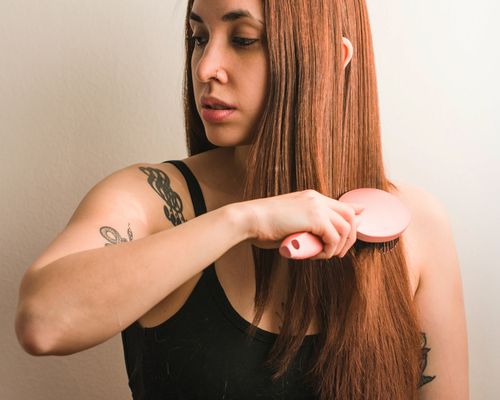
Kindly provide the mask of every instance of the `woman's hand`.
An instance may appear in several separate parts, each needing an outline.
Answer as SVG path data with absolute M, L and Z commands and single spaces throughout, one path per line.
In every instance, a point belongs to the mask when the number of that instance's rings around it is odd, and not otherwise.
M 253 216 L 250 232 L 250 243 L 257 247 L 266 249 L 279 248 L 282 241 L 289 235 L 300 232 L 310 232 L 320 238 L 324 244 L 324 250 L 311 259 L 328 259 L 336 255 L 343 257 L 356 241 L 356 229 L 360 221 L 359 215 L 364 208 L 356 204 L 343 202 L 327 197 L 316 191 L 312 189 L 265 198 L 252 200 L 245 202 L 250 208 Z

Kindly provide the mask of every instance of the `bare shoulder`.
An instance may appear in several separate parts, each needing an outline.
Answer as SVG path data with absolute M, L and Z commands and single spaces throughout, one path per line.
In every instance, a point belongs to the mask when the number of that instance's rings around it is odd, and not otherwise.
M 423 189 L 415 185 L 396 181 L 393 181 L 397 188 L 393 192 L 409 210 L 411 215 L 410 224 L 402 235 L 404 250 L 407 262 L 408 270 L 411 286 L 413 296 L 415 296 L 421 281 L 424 268 L 427 263 L 426 259 L 427 255 L 425 251 L 426 231 L 428 227 L 429 211 L 433 206 L 434 199 L 432 195 Z
M 420 257 L 420 278 L 414 301 L 418 312 L 421 331 L 425 333 L 423 355 L 423 371 L 419 399 L 456 399 L 465 400 L 469 398 L 468 377 L 468 354 L 467 333 L 461 273 L 450 217 L 443 203 L 431 193 L 414 185 L 395 182 L 398 187 L 401 199 L 412 211 L 412 231 L 416 238 Z
M 106 208 L 102 213 L 114 214 L 118 213 L 125 214 L 141 222 L 145 234 L 153 234 L 168 228 L 175 226 L 192 218 L 194 213 L 187 184 L 182 174 L 177 167 L 170 163 L 154 163 L 140 162 L 125 167 L 115 171 L 103 179 L 90 190 L 86 197 L 99 197 L 91 203 L 82 200 L 81 205 L 69 221 L 72 222 L 80 218 L 85 218 L 88 213 L 85 204 L 92 205 L 95 201 L 99 202 L 100 208 Z
M 411 183 L 392 180 L 398 189 L 393 192 L 409 210 L 411 215 L 410 224 L 403 234 L 403 241 L 408 264 L 410 278 L 412 285 L 412 292 L 415 297 L 421 287 L 424 280 L 431 279 L 431 275 L 436 272 L 434 265 L 436 258 L 436 244 L 438 240 L 437 236 L 441 236 L 440 240 L 447 240 L 450 247 L 450 226 L 446 210 L 443 204 L 435 195 L 421 187 Z M 448 239 L 445 239 L 443 235 L 448 235 Z
M 160 163 L 137 163 L 127 167 L 124 178 L 128 183 L 128 190 L 132 190 L 148 224 L 151 233 L 155 233 L 180 224 L 194 217 L 194 211 L 187 183 L 182 174 L 176 166 L 171 163 L 165 162 Z
M 398 196 L 408 208 L 411 214 L 411 220 L 409 228 L 414 249 L 419 252 L 419 273 L 420 279 L 432 272 L 428 270 L 435 260 L 436 244 L 447 240 L 449 246 L 452 239 L 450 222 L 447 210 L 444 205 L 435 195 L 419 186 L 406 182 L 400 182 L 394 181 L 398 189 Z
M 435 195 L 419 186 L 406 182 L 394 181 L 399 190 L 399 194 L 402 201 L 409 207 L 412 212 L 412 216 L 416 215 L 415 223 L 426 224 L 431 220 L 436 218 L 441 219 L 446 217 L 447 213 L 443 204 Z

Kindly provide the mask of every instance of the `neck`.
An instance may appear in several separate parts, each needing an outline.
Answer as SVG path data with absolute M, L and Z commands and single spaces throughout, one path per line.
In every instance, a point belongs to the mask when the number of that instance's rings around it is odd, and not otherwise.
M 242 178 L 246 176 L 247 168 L 246 164 L 248 155 L 250 149 L 250 145 L 242 145 L 244 146 L 239 146 L 232 148 L 232 153 L 233 163 L 236 173 L 236 175 Z
M 232 193 L 243 195 L 243 186 L 247 172 L 246 163 L 250 145 L 243 145 L 245 146 L 240 146 L 224 148 L 220 148 L 221 154 L 223 158 L 223 163 L 224 173 L 227 177 L 227 181 Z

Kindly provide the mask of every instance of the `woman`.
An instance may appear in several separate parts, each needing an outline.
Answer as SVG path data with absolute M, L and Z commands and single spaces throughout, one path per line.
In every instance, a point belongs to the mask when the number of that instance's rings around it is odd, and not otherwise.
M 433 196 L 414 186 L 391 183 L 385 175 L 382 159 L 374 61 L 367 11 L 363 0 L 189 0 L 186 24 L 185 110 L 189 158 L 156 164 L 136 164 L 118 171 L 97 184 L 82 201 L 65 229 L 27 271 L 21 284 L 16 324 L 18 339 L 29 354 L 71 354 L 94 346 L 121 332 L 130 388 L 135 399 L 178 398 L 236 399 L 273 398 L 364 399 L 468 399 L 467 342 L 460 271 L 446 211 Z M 337 201 L 342 194 L 357 187 L 374 187 L 393 192 L 412 212 L 412 223 L 389 251 L 356 240 L 356 226 L 362 207 Z M 324 251 L 309 260 L 282 259 L 276 250 L 284 237 L 299 231 L 311 231 L 324 241 Z

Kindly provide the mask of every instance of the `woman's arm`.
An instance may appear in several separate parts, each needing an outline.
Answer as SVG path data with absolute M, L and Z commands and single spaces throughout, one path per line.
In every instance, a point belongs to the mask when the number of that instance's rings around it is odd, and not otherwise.
M 445 208 L 434 196 L 422 190 L 418 194 L 419 205 L 420 247 L 426 261 L 421 271 L 419 285 L 414 299 L 420 315 L 421 330 L 425 335 L 426 342 L 423 350 L 425 365 L 422 384 L 419 390 L 419 400 L 469 400 L 468 367 L 468 350 L 466 322 L 460 268 L 449 219 Z
M 25 273 L 20 286 L 15 329 L 19 341 L 26 351 L 34 355 L 66 355 L 87 349 L 105 341 L 121 331 L 144 314 L 165 297 L 232 247 L 247 238 L 247 226 L 245 218 L 236 204 L 222 207 L 156 233 L 152 233 L 150 220 L 154 209 L 162 209 L 165 205 L 148 200 L 146 178 L 136 164 L 110 176 L 95 186 L 83 200 L 65 229 Z M 161 188 L 180 203 L 175 203 L 179 209 L 168 210 L 174 214 L 183 210 L 181 203 L 191 201 L 185 183 L 178 197 L 171 187 Z M 176 223 L 188 219 L 183 214 Z M 157 196 L 151 191 L 155 201 Z M 113 241 L 113 245 L 103 246 Z

